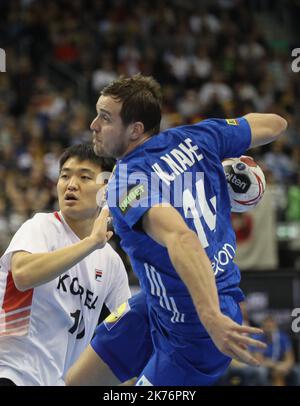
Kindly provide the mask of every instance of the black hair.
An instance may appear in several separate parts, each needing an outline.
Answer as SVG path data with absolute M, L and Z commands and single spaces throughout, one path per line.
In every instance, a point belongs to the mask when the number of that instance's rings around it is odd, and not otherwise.
M 115 164 L 115 159 L 111 158 L 105 158 L 97 156 L 94 151 L 92 144 L 76 144 L 66 149 L 61 156 L 59 162 L 59 169 L 60 171 L 67 160 L 71 158 L 77 158 L 81 162 L 86 160 L 91 162 L 100 167 L 102 172 L 111 172 Z

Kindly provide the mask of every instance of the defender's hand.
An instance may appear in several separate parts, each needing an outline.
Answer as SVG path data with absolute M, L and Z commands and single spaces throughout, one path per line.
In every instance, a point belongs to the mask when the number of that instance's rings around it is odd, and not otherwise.
M 113 233 L 112 231 L 107 231 L 107 227 L 109 219 L 109 210 L 107 206 L 106 206 L 102 208 L 102 209 L 99 216 L 96 218 L 90 238 L 96 242 L 100 249 L 101 248 L 106 244 L 106 242 L 112 237 Z

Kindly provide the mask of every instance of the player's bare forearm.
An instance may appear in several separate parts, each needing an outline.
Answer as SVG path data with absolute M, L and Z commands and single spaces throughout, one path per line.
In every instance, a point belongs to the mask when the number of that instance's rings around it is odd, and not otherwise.
M 13 277 L 17 288 L 22 291 L 35 287 L 48 282 L 54 279 L 65 272 L 79 262 L 96 249 L 103 247 L 112 235 L 112 232 L 107 232 L 107 221 L 109 213 L 108 209 L 103 208 L 99 216 L 95 221 L 91 234 L 79 242 L 67 247 L 50 252 L 34 254 L 22 251 L 13 253 L 11 266 Z
M 83 259 L 97 248 L 97 245 L 94 240 L 88 237 L 79 242 L 67 247 L 48 253 L 43 253 L 33 254 L 26 252 L 17 252 L 13 255 L 12 262 L 12 271 L 15 284 L 18 289 L 22 291 L 35 287 L 48 282 L 54 279 L 65 272 Z
M 250 148 L 259 146 L 267 144 L 275 140 L 286 130 L 288 123 L 284 118 L 279 115 L 275 114 L 254 113 L 250 113 L 243 116 L 248 122 L 250 126 L 251 130 L 251 136 L 252 138 Z

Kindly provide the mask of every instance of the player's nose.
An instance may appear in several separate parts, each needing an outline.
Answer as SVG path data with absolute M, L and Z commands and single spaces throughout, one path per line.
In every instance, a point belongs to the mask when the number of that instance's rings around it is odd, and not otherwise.
M 98 132 L 100 131 L 100 126 L 99 121 L 96 116 L 93 121 L 92 121 L 90 125 L 90 129 L 93 131 Z
M 69 181 L 67 186 L 67 190 L 72 191 L 77 190 L 78 188 L 78 184 L 76 180 L 76 178 L 72 177 L 71 177 Z

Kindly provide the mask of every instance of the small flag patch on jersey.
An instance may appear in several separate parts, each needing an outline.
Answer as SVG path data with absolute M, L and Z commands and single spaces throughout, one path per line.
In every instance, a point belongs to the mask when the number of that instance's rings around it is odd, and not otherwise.
M 235 119 L 226 119 L 227 124 L 231 125 L 235 125 L 235 126 L 239 125 L 238 121 Z
M 99 269 L 95 269 L 95 280 L 97 281 L 101 281 L 103 275 L 103 271 Z

